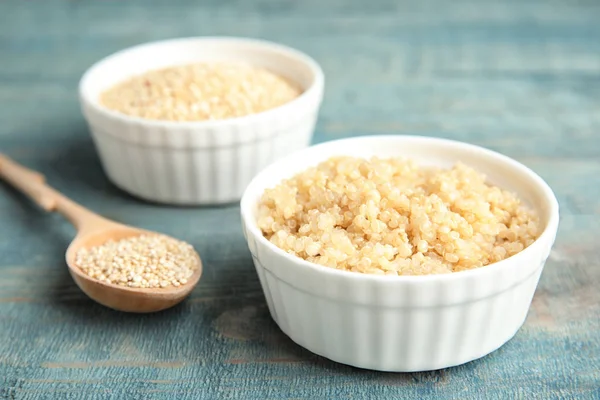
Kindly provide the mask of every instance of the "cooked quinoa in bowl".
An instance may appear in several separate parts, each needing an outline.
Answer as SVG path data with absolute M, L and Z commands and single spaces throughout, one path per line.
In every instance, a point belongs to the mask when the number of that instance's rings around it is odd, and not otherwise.
M 538 218 L 533 211 L 522 204 L 516 195 L 486 182 L 485 175 L 459 162 L 450 169 L 423 167 L 407 158 L 380 158 L 334 157 L 306 170 L 270 189 L 265 190 L 259 205 L 258 226 L 269 241 L 289 253 L 314 263 L 338 269 L 364 273 L 391 275 L 419 275 L 448 273 L 485 266 L 516 254 L 534 242 L 539 233 Z
M 258 174 L 247 187 L 241 201 L 241 213 L 243 230 L 271 316 L 283 332 L 302 347 L 332 360 L 362 368 L 401 372 L 432 370 L 458 365 L 481 357 L 497 349 L 513 337 L 525 320 L 536 288 L 557 233 L 559 217 L 558 203 L 552 190 L 542 178 L 521 163 L 485 148 L 450 140 L 417 136 L 391 135 L 358 137 L 322 143 L 295 153 L 272 164 Z
M 237 118 L 270 110 L 292 101 L 301 95 L 302 91 L 296 84 L 264 68 L 255 67 L 248 63 L 238 62 L 198 62 L 152 70 L 126 79 L 106 90 L 99 96 L 99 103 L 108 109 L 131 116 L 154 120 L 177 121 L 195 121 L 222 120 L 230 118 Z

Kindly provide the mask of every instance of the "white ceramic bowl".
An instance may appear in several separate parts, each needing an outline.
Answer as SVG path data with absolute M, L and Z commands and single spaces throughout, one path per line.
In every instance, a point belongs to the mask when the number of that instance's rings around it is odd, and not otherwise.
M 380 136 L 338 140 L 311 147 L 270 165 L 250 183 L 241 201 L 243 228 L 271 315 L 278 325 L 293 341 L 315 353 L 341 363 L 369 369 L 402 372 L 432 370 L 458 365 L 481 357 L 495 350 L 513 337 L 524 321 L 545 262 L 555 239 L 559 218 L 558 203 L 552 191 L 540 177 L 523 165 L 505 156 L 476 146 L 442 139 L 408 136 Z M 481 268 L 452 274 L 421 276 L 376 276 L 337 270 L 304 261 L 281 250 L 264 238 L 256 223 L 257 203 L 264 190 L 307 168 L 336 155 L 393 157 L 400 156 L 414 159 L 423 165 L 449 167 L 459 160 L 486 174 L 490 182 L 515 192 L 539 213 L 543 229 L 541 236 L 527 249 L 503 261 Z
M 79 88 L 82 111 L 88 123 L 105 171 L 112 182 L 122 189 L 140 198 L 156 202 L 187 205 L 216 204 L 239 200 L 244 189 L 256 173 L 275 160 L 310 144 L 323 94 L 324 78 L 321 68 L 312 58 L 291 48 L 268 42 L 250 39 L 205 37 L 168 40 L 132 47 L 107 57 L 91 67 L 82 77 Z M 129 77 L 159 68 L 203 61 L 216 61 L 245 62 L 268 69 L 299 84 L 305 90 L 300 97 L 275 109 L 245 117 L 214 121 L 184 122 L 157 121 L 128 116 L 110 110 L 100 105 L 98 99 L 101 92 Z

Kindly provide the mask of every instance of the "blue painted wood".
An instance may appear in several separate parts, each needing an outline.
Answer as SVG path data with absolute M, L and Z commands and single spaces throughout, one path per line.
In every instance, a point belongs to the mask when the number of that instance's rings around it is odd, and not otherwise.
M 208 398 L 438 398 L 442 399 L 567 398 L 600 398 L 600 253 L 598 249 L 600 196 L 600 3 L 591 0 L 573 1 L 544 0 L 508 1 L 474 0 L 405 2 L 393 0 L 176 1 L 38 1 L 6 0 L 0 3 L 0 151 L 46 174 L 50 183 L 75 199 L 110 218 L 181 237 L 196 246 L 205 260 L 205 276 L 188 301 L 176 308 L 156 315 L 127 315 L 108 310 L 88 300 L 69 279 L 62 256 L 74 230 L 58 216 L 44 214 L 10 188 L 0 183 L 0 399 L 84 398 L 183 399 Z M 78 78 L 92 62 L 121 48 L 149 40 L 182 36 L 227 34 L 278 40 L 308 52 L 321 62 L 327 75 L 326 97 L 314 142 L 362 134 L 421 134 L 465 140 L 503 152 L 527 164 L 549 181 L 561 202 L 562 220 L 556 245 L 540 283 L 525 325 L 513 340 L 492 355 L 460 367 L 427 373 L 385 374 L 354 369 L 312 355 L 287 339 L 270 320 L 241 232 L 237 206 L 206 208 L 161 207 L 134 200 L 107 183 L 78 108 L 76 89 Z

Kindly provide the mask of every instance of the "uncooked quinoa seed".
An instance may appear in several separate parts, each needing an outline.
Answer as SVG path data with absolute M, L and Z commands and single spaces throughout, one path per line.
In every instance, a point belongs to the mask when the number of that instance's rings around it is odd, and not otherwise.
M 298 97 L 301 93 L 298 87 L 285 79 L 267 70 L 241 63 L 196 63 L 155 70 L 139 75 L 122 82 L 102 93 L 99 100 L 102 105 L 112 110 L 132 116 L 157 120 L 187 121 L 218 120 L 244 116 L 268 110 L 280 106 Z
M 82 248 L 76 255 L 76 265 L 86 274 L 91 277 L 107 283 L 136 288 L 163 288 L 173 286 L 177 287 L 186 283 L 198 267 L 196 254 L 192 246 L 184 242 L 162 235 L 144 235 L 127 238 L 117 241 L 111 240 L 99 246 L 92 247 L 88 249 Z
M 258 224 L 266 238 L 282 249 L 305 260 L 338 269 L 364 273 L 392 275 L 418 275 L 446 273 L 482 267 L 514 255 L 533 243 L 539 234 L 538 216 L 521 204 L 516 195 L 487 183 L 484 175 L 460 163 L 449 169 L 419 167 L 409 160 L 373 158 L 369 160 L 350 157 L 331 158 L 264 192 L 259 207 Z

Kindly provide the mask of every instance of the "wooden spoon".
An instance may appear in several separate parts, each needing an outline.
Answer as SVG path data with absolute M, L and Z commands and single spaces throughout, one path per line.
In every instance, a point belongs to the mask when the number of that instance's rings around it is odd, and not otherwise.
M 77 252 L 82 248 L 87 248 L 103 244 L 109 240 L 118 240 L 133 236 L 158 234 L 152 232 L 117 223 L 104 218 L 77 204 L 46 184 L 43 175 L 19 165 L 0 153 L 0 176 L 34 200 L 47 211 L 57 211 L 67 218 L 76 228 L 78 233 L 66 251 L 66 260 L 71 276 L 83 292 L 97 302 L 113 309 L 128 312 L 145 313 L 159 311 L 173 306 L 182 301 L 191 291 L 198 282 L 202 272 L 202 265 L 199 255 L 195 253 L 197 260 L 197 268 L 187 282 L 179 287 L 169 286 L 165 288 L 131 288 L 103 282 L 90 277 L 77 267 L 75 261 Z

